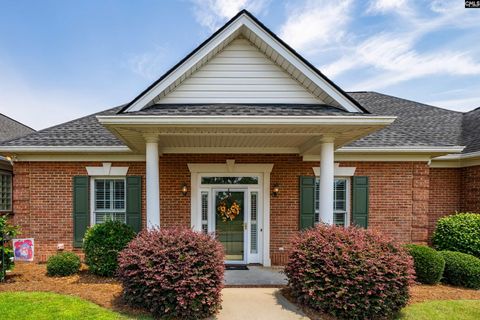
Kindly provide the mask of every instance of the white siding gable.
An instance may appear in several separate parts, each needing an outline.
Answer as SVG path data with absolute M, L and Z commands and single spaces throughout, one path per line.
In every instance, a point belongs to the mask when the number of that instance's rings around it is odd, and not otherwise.
M 153 103 L 162 104 L 189 103 L 287 103 L 314 104 L 325 103 L 301 85 L 298 81 L 293 79 L 286 71 L 267 57 L 246 39 L 236 39 L 203 66 L 182 82 L 172 91 L 167 91 L 154 99 Z

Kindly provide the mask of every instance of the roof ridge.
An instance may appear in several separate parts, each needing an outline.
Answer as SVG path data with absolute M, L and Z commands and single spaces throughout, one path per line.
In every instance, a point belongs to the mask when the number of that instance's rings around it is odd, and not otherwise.
M 351 91 L 351 93 L 371 93 L 381 95 L 388 97 L 413 103 L 422 105 L 427 107 L 439 109 L 450 112 L 455 113 L 465 114 L 465 112 L 457 111 L 458 110 L 453 110 L 442 107 L 432 105 L 421 102 L 416 101 L 388 94 L 375 91 Z
M 105 112 L 121 107 L 125 105 L 121 105 L 91 114 L 83 116 L 79 118 L 74 119 L 58 124 L 49 127 L 36 131 L 30 133 L 22 136 L 7 140 L 0 142 L 0 145 L 5 145 L 14 141 L 29 137 L 36 134 L 40 134 L 45 132 L 45 131 L 53 129 L 62 126 L 91 117 L 99 114 Z
M 24 124 L 21 122 L 3 113 L 0 113 L 0 115 L 4 117 L 21 125 L 22 126 L 27 128 L 36 132 L 36 130 L 29 126 Z

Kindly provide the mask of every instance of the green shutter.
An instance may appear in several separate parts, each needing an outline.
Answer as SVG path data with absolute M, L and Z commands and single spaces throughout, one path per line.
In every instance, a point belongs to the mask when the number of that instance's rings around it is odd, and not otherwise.
M 84 235 L 90 223 L 89 200 L 89 180 L 88 176 L 74 176 L 73 179 L 73 215 L 74 247 L 82 247 Z
M 308 228 L 313 227 L 315 223 L 315 177 L 311 176 L 301 176 L 300 179 L 300 229 L 302 230 Z
M 353 176 L 352 179 L 352 220 L 353 224 L 365 228 L 369 227 L 368 226 L 369 196 L 369 182 L 368 177 L 360 176 Z
M 126 219 L 127 225 L 131 226 L 135 232 L 139 232 L 142 228 L 141 211 L 141 192 L 142 176 L 129 176 L 126 178 L 127 188 L 127 202 Z

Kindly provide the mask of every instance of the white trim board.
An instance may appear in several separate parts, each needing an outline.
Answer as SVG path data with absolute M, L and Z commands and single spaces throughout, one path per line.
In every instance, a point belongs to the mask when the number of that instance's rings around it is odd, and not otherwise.
M 89 176 L 126 176 L 128 171 L 129 167 L 112 167 L 112 163 L 104 162 L 101 167 L 86 167 L 87 172 Z
M 335 163 L 334 172 L 334 176 L 337 177 L 349 177 L 354 176 L 356 169 L 356 167 L 340 167 L 340 163 Z M 312 167 L 313 172 L 316 177 L 320 177 L 320 167 Z

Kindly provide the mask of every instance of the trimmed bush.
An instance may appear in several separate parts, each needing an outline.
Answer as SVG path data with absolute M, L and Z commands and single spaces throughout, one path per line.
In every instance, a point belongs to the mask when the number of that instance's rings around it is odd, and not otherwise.
M 298 302 L 323 313 L 328 314 L 340 319 L 382 319 L 391 317 L 407 304 L 409 297 L 409 285 L 413 282 L 414 276 L 413 261 L 404 248 L 387 239 L 380 234 L 367 230 L 354 227 L 348 228 L 320 225 L 315 228 L 309 229 L 300 233 L 293 241 L 293 245 L 285 271 L 288 278 L 288 285 Z
M 405 246 L 412 257 L 414 261 L 414 267 L 417 281 L 424 284 L 435 284 L 439 283 L 442 277 L 445 266 L 445 261 L 443 257 L 440 253 L 433 249 L 429 247 L 420 245 L 410 244 Z
M 3 245 L 3 248 L 0 248 L 0 255 L 3 250 L 4 252 L 5 258 L 4 262 L 6 266 L 2 266 L 2 261 L 0 258 L 0 282 L 5 278 L 5 272 L 8 270 L 12 270 L 14 266 L 14 248 L 12 248 L 10 239 L 15 238 L 19 234 L 20 234 L 18 226 L 15 226 L 10 223 L 8 214 L 4 215 L 0 215 L 0 246 Z
M 79 271 L 81 264 L 80 258 L 76 254 L 72 252 L 62 252 L 55 255 L 49 257 L 47 261 L 47 274 L 50 276 L 68 276 L 76 273 Z
M 460 213 L 439 219 L 432 240 L 434 247 L 439 250 L 457 251 L 473 255 L 480 258 L 480 214 L 472 213 Z
M 123 285 L 123 297 L 129 305 L 146 309 L 157 317 L 172 319 L 199 319 L 206 318 L 212 315 L 221 307 L 221 290 L 223 286 L 224 264 L 223 246 L 209 235 L 182 228 L 164 228 L 154 230 L 146 230 L 140 233 L 120 254 L 118 275 Z
M 450 251 L 440 251 L 446 262 L 442 282 L 453 285 L 476 289 L 480 289 L 480 259 L 468 254 Z
M 108 221 L 108 222 L 97 224 L 87 230 L 84 240 L 83 248 L 85 255 L 85 262 L 88 266 L 91 272 L 97 275 L 104 276 L 114 276 L 118 267 L 118 255 L 135 236 L 135 233 L 132 228 L 121 222 L 115 221 Z

